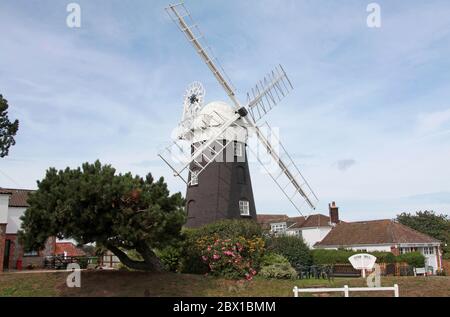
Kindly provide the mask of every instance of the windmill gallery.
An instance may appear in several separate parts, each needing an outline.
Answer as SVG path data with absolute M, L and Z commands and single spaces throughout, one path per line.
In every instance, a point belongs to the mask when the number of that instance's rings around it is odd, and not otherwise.
M 199 227 L 223 219 L 237 219 L 246 218 L 253 219 L 257 217 L 248 162 L 248 149 L 255 155 L 265 170 L 297 211 L 303 215 L 305 209 L 314 210 L 318 201 L 317 197 L 293 160 L 267 123 L 260 124 L 262 118 L 294 88 L 281 64 L 274 69 L 247 94 L 247 102 L 244 106 L 237 98 L 235 90 L 217 59 L 207 45 L 203 34 L 195 23 L 183 3 L 169 6 L 166 11 L 192 45 L 202 60 L 211 71 L 231 101 L 231 105 L 217 100 L 204 105 L 205 91 L 201 83 L 195 82 L 188 87 L 185 95 L 183 117 L 177 129 L 176 139 L 158 155 L 187 186 L 187 193 L 186 197 L 188 218 L 187 227 Z M 271 159 L 273 164 L 269 167 L 263 163 L 255 149 L 249 148 L 248 139 L 255 135 L 259 145 Z

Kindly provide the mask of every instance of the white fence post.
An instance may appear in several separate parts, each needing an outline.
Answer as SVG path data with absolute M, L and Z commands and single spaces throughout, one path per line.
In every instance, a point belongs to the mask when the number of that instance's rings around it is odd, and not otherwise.
M 295 286 L 293 290 L 294 294 L 294 297 L 299 297 L 299 290 L 297 286 Z
M 348 285 L 345 285 L 344 288 L 344 295 L 345 297 L 349 297 L 349 289 Z
M 394 291 L 395 297 L 399 297 L 399 288 L 398 284 L 394 284 Z

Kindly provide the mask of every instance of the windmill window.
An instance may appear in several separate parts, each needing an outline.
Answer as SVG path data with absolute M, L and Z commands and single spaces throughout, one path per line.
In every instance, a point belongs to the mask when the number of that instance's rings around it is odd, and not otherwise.
M 198 172 L 194 171 L 192 172 L 191 173 L 191 186 L 198 186 L 199 184 Z
M 191 213 L 194 207 L 196 202 L 194 201 L 196 200 L 191 200 L 187 205 L 187 215 L 189 216 Z
M 245 200 L 241 200 L 240 202 L 239 200 L 239 207 L 241 216 L 250 216 L 250 210 L 249 201 Z
M 243 145 L 240 143 L 235 143 L 234 146 L 234 156 L 237 157 L 242 157 L 243 153 Z

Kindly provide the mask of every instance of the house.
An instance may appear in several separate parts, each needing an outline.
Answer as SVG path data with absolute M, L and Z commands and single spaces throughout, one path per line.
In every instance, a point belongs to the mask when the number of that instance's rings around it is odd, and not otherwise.
M 329 205 L 329 217 L 321 214 L 312 215 L 308 217 L 289 217 L 286 215 L 258 215 L 258 223 L 260 223 L 264 229 L 274 234 L 284 234 L 302 237 L 306 244 L 311 248 L 313 248 L 315 244 L 325 238 L 334 226 L 341 222 L 339 218 L 339 210 L 335 202 L 334 202 Z
M 20 218 L 24 213 L 28 206 L 27 200 L 29 194 L 33 191 L 20 189 L 8 189 L 0 188 L 0 273 L 4 270 L 25 268 L 30 266 L 37 267 L 42 267 L 46 256 L 55 254 L 56 242 L 56 238 L 53 237 L 48 239 L 44 249 L 30 252 L 24 252 L 18 240 L 18 232 L 21 226 L 21 222 Z
M 426 265 L 432 267 L 434 271 L 442 269 L 442 255 L 440 247 L 441 242 L 427 235 L 414 230 L 393 220 L 377 220 L 375 221 L 369 221 L 342 223 L 337 224 L 327 235 L 323 240 L 315 244 L 313 248 L 322 249 L 337 249 L 341 248 L 350 249 L 357 251 L 366 252 L 380 251 L 385 252 L 391 252 L 395 255 L 418 251 L 422 253 L 426 259 Z
M 55 247 L 55 252 L 54 254 L 58 256 L 71 257 L 81 257 L 86 256 L 86 254 L 82 249 L 77 247 L 73 242 L 58 242 L 57 240 Z

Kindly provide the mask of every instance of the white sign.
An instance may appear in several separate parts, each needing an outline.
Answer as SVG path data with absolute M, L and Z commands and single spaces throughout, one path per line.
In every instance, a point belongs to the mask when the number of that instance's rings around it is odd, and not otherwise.
M 358 270 L 362 270 L 362 274 L 365 279 L 365 271 L 368 270 L 372 270 L 374 266 L 376 261 L 376 257 L 372 255 L 368 254 L 357 254 L 350 257 L 349 260 L 353 267 Z

